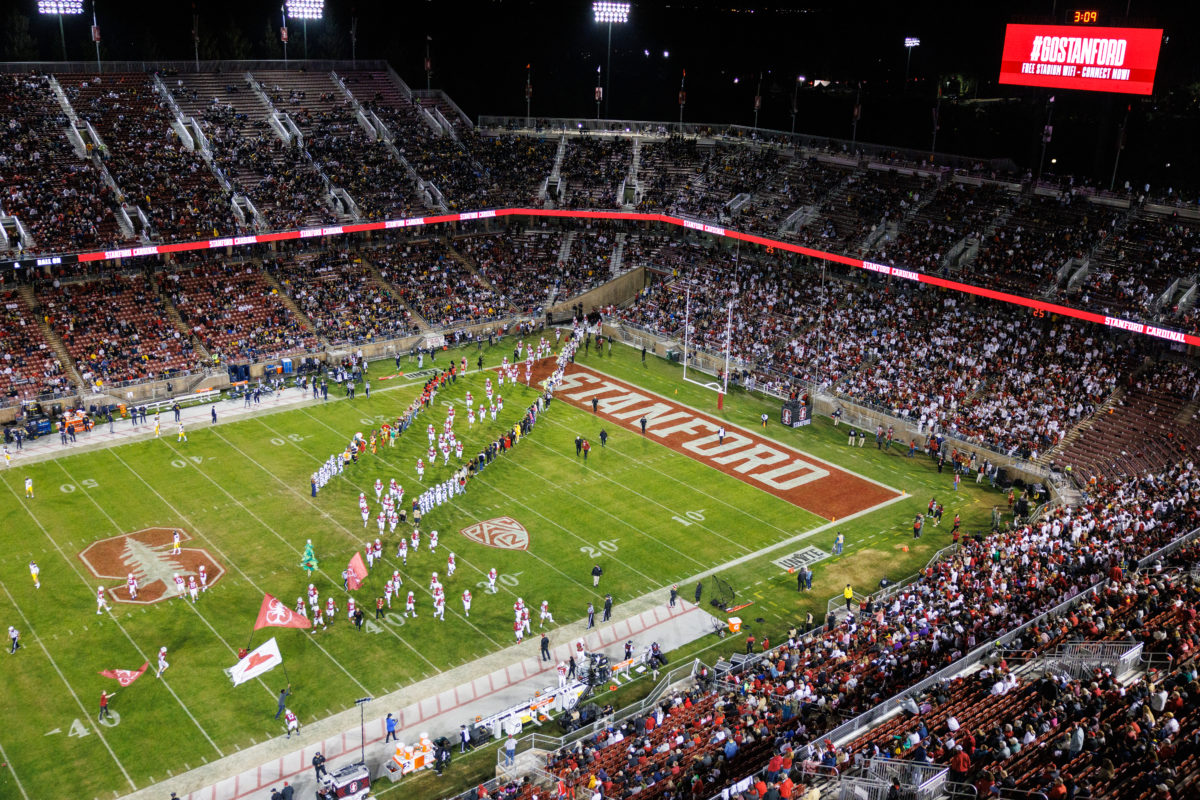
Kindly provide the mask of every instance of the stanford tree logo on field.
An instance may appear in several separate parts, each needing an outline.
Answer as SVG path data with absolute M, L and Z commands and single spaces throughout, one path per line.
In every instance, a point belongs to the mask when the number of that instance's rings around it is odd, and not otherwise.
M 529 543 L 529 533 L 520 523 L 510 517 L 505 516 L 476 523 L 461 530 L 462 534 L 468 538 L 481 544 L 502 549 L 519 550 L 527 550 Z
M 199 567 L 203 565 L 207 574 L 207 585 L 212 586 L 224 575 L 224 569 L 203 549 L 183 547 L 179 555 L 172 555 L 173 535 L 178 529 L 182 543 L 193 538 L 182 528 L 149 528 L 94 542 L 78 555 L 95 577 L 105 582 L 118 581 L 120 585 L 107 588 L 109 595 L 118 602 L 141 604 L 151 604 L 177 595 L 173 576 L 177 574 L 186 579 L 192 576 L 199 576 Z M 131 599 L 125 581 L 131 572 L 138 581 L 137 599 Z

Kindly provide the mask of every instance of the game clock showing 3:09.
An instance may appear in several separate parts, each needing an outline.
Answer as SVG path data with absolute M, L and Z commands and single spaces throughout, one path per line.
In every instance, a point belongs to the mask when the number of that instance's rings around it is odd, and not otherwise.
M 1099 20 L 1099 11 L 1092 9 L 1075 9 L 1067 13 L 1067 24 L 1087 25 L 1097 24 Z

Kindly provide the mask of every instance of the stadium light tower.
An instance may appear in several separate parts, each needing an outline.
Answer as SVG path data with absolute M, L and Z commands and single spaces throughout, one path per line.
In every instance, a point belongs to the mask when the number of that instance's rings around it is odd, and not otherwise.
M 607 24 L 607 53 L 605 97 L 605 116 L 609 117 L 609 101 L 611 78 L 611 40 L 613 23 L 622 24 L 628 23 L 631 4 L 627 2 L 611 2 L 607 0 L 594 0 L 592 5 L 595 23 Z
M 904 44 L 907 53 L 906 60 L 906 67 L 904 83 L 906 88 L 909 80 L 909 70 L 911 62 L 911 55 L 914 48 L 920 46 L 920 39 L 916 37 L 905 37 Z
M 304 49 L 304 56 L 307 61 L 307 23 L 309 19 L 319 20 L 323 18 L 324 0 L 286 0 L 287 13 L 293 18 L 303 19 Z
M 39 14 L 48 15 L 54 15 L 58 17 L 63 53 L 63 61 L 68 60 L 63 19 L 63 15 L 83 15 L 83 0 L 38 0 L 37 6 Z

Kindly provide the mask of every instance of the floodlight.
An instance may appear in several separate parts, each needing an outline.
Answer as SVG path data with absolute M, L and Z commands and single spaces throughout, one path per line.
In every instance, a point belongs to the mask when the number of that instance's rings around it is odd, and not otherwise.
M 37 7 L 40 14 L 54 15 L 73 14 L 82 14 L 84 10 L 84 5 L 83 0 L 38 0 Z
M 915 47 L 920 45 L 920 39 L 916 37 L 906 37 L 904 42 L 904 46 L 910 48 Z
M 609 2 L 605 0 L 596 0 L 593 4 L 594 20 L 598 23 L 624 23 L 628 22 L 631 4 L 627 2 Z
M 323 13 L 325 3 L 324 0 L 286 0 L 287 12 L 290 17 L 296 19 L 322 19 Z

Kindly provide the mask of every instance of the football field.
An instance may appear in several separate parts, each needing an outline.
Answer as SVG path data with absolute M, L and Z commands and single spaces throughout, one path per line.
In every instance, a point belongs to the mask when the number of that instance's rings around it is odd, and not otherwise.
M 481 402 L 489 371 L 475 372 L 475 346 L 466 350 L 473 371 L 445 387 L 396 444 L 366 453 L 312 498 L 309 475 L 359 431 L 366 435 L 402 414 L 419 392 L 423 380 L 399 375 L 390 360 L 373 364 L 371 398 L 315 400 L 217 425 L 192 425 L 181 443 L 167 414 L 158 440 L 148 425 L 137 442 L 23 463 L 20 456 L 0 478 L 0 622 L 19 629 L 22 648 L 5 659 L 4 727 L 0 729 L 0 797 L 117 797 L 285 733 L 274 717 L 279 691 L 291 683 L 289 703 L 304 724 L 346 709 L 360 696 L 383 694 L 513 644 L 512 607 L 518 596 L 533 610 L 545 599 L 559 623 L 576 621 L 611 593 L 617 619 L 623 602 L 697 577 L 719 572 L 752 607 L 740 613 L 757 631 L 777 638 L 810 607 L 820 619 L 826 600 L 849 581 L 868 590 L 883 576 L 902 579 L 948 543 L 953 515 L 961 512 L 967 531 L 984 526 L 1000 496 L 970 482 L 957 491 L 927 460 L 868 448 L 846 449 L 844 432 L 823 419 L 793 431 L 778 425 L 778 401 L 735 390 L 718 412 L 714 394 L 680 380 L 677 366 L 619 346 L 608 356 L 586 355 L 531 432 L 469 482 L 466 492 L 426 514 L 420 548 L 401 563 L 395 543 L 411 524 L 382 536 L 384 556 L 357 592 L 343 591 L 342 573 L 353 554 L 378 536 L 374 482 L 396 480 L 405 490 L 404 504 L 459 466 L 428 465 L 421 483 L 415 467 L 428 448 L 426 424 L 440 429 L 450 406 L 468 458 L 521 419 L 538 390 L 505 383 L 497 419 L 466 424 L 465 393 Z M 340 610 L 328 630 L 252 629 L 265 593 L 293 608 L 311 583 Z M 846 534 L 846 552 L 817 562 L 814 592 L 797 594 L 794 577 L 771 561 L 808 546 L 828 553 L 838 530 Z M 235 688 L 225 674 L 243 646 L 252 649 L 275 635 L 284 666 Z M 376 623 L 375 601 L 395 569 L 417 597 L 417 618 L 404 618 L 402 598 Z M 933 495 L 946 504 L 947 523 L 914 542 L 909 524 Z M 175 595 L 172 574 L 193 574 L 204 564 L 209 586 L 196 603 Z M 446 587 L 445 621 L 433 620 L 429 584 L 435 570 Z M 149 661 L 148 673 L 124 689 L 99 671 L 138 668 Z M 346 620 L 346 599 L 353 595 L 369 620 L 361 632 Z M 310 579 L 300 567 L 306 541 L 311 540 L 320 566 Z M 116 691 L 110 720 L 96 720 L 101 690 Z M 708 662 L 740 643 L 713 639 L 704 645 Z M 141 578 L 137 603 L 123 589 L 129 571 Z M 485 364 L 496 365 L 512 344 L 484 350 Z M 365 528 L 358 509 L 360 491 L 370 499 L 371 519 Z M 156 680 L 157 652 L 165 645 L 170 668 Z M 104 587 L 111 612 L 96 614 L 97 588 Z M 469 619 L 460 599 L 465 588 L 475 595 Z M 173 530 L 182 531 L 182 553 L 170 553 Z M 586 460 L 575 452 L 577 436 L 592 445 Z M 40 589 L 29 578 L 29 561 L 40 565 Z M 487 591 L 490 569 L 498 572 L 495 595 Z M 428 549 L 428 532 L 441 534 L 436 552 Z M 447 576 L 447 556 L 453 551 L 458 571 Z M 34 480 L 35 498 L 25 498 L 25 478 Z M 604 569 L 599 588 L 591 584 L 595 565 Z M 522 645 L 536 653 L 536 635 Z M 694 582 L 679 588 L 690 599 Z

